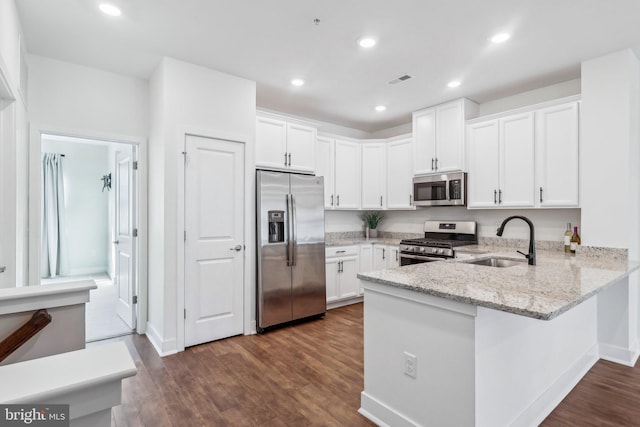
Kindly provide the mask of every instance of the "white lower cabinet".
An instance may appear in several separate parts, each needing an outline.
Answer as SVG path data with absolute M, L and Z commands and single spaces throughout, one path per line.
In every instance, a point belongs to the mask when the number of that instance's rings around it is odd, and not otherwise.
M 359 296 L 360 292 L 359 283 L 357 276 L 360 267 L 359 260 L 359 246 L 348 246 L 332 247 L 326 248 L 325 254 L 326 274 L 326 291 L 328 304 L 350 299 Z
M 380 270 L 395 267 L 399 265 L 399 248 L 396 246 L 380 244 L 373 244 L 373 254 L 372 271 Z

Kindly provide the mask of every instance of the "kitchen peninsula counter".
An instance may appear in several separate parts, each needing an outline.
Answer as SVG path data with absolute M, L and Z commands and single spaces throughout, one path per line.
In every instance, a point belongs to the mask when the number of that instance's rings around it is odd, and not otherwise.
M 364 292 L 364 385 L 359 412 L 378 425 L 409 426 L 538 426 L 600 358 L 632 366 L 640 353 L 637 334 L 620 331 L 637 331 L 637 325 L 630 323 L 630 313 L 638 307 L 637 273 L 640 263 L 626 260 L 626 253 L 596 249 L 573 256 L 555 251 L 538 251 L 537 266 L 530 266 L 525 262 L 505 268 L 468 264 L 463 261 L 492 257 L 523 258 L 512 248 L 479 247 L 466 247 L 456 260 L 439 261 L 359 274 Z
M 640 263 L 613 256 L 595 257 L 587 255 L 580 256 L 548 251 L 538 251 L 536 267 L 528 265 L 523 257 L 510 248 L 491 248 L 474 246 L 467 249 L 460 259 L 439 261 L 359 274 L 358 278 L 372 282 L 405 289 L 465 303 L 503 311 L 543 320 L 550 320 L 574 306 L 584 301 L 640 267 Z M 499 257 L 522 261 L 515 266 L 501 268 L 470 264 L 466 262 L 489 257 Z

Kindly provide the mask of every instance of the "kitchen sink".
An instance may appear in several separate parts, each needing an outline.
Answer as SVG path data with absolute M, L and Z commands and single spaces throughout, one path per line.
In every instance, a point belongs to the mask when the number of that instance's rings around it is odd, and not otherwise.
M 514 266 L 526 262 L 526 259 L 518 260 L 509 258 L 495 257 L 488 257 L 490 258 L 476 259 L 478 260 L 467 261 L 464 263 L 470 264 L 486 266 L 502 268 Z

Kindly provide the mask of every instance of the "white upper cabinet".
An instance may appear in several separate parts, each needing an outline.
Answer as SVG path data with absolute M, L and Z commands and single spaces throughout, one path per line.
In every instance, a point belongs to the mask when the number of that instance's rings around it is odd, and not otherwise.
M 489 207 L 532 207 L 534 203 L 534 150 L 533 113 L 526 113 L 518 115 L 472 124 L 468 127 L 468 162 L 469 166 L 468 181 L 469 190 L 468 195 L 468 208 Z
M 522 112 L 502 115 L 492 119 L 471 121 L 467 129 L 468 159 L 468 208 L 565 207 L 578 207 L 579 159 L 578 100 Z
M 362 146 L 362 209 L 385 209 L 387 202 L 386 198 L 387 190 L 387 162 L 386 143 L 364 143 Z
M 506 118 L 500 120 L 501 172 L 502 170 L 498 203 L 504 207 L 534 207 L 534 113 L 527 113 Z
M 334 191 L 334 150 L 335 146 L 333 140 L 325 137 L 318 137 L 316 145 L 316 176 L 324 176 L 324 194 L 325 192 L 324 203 L 325 209 L 332 209 L 335 200 Z
M 334 174 L 335 179 L 334 183 L 335 189 L 334 193 L 335 197 L 334 204 L 334 209 L 359 209 L 361 202 L 361 144 L 356 142 L 352 142 L 337 140 L 335 142 Z
M 287 123 L 287 146 L 288 168 L 292 170 L 307 172 L 315 172 L 315 145 L 318 131 L 314 128 L 297 124 Z
M 256 124 L 256 165 L 277 169 L 285 169 L 287 164 L 287 158 L 285 157 L 287 152 L 287 124 L 285 121 L 269 118 L 257 117 Z
M 256 120 L 256 166 L 271 169 L 305 172 L 315 173 L 315 145 L 317 132 L 315 128 L 289 122 L 276 118 L 258 116 Z
M 476 115 L 478 105 L 467 99 L 460 99 L 455 101 L 418 111 L 413 113 L 414 170 L 414 175 L 465 170 L 465 120 Z
M 579 109 L 578 101 L 569 103 L 536 111 L 536 155 L 537 161 L 536 181 L 537 201 L 540 207 L 577 207 L 579 203 Z
M 410 138 L 387 143 L 387 190 L 386 207 L 390 209 L 404 209 L 413 208 L 413 140 Z
M 496 207 L 498 203 L 498 191 L 500 184 L 500 147 L 499 124 L 498 119 L 486 122 L 477 123 L 469 125 L 467 134 L 468 140 L 468 184 L 467 203 L 469 208 L 482 208 Z

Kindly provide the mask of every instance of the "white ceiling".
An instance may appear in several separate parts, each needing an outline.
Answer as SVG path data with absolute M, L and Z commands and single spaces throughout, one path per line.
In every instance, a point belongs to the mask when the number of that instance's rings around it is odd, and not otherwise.
M 257 81 L 257 106 L 371 132 L 409 122 L 411 111 L 463 96 L 482 102 L 579 77 L 581 61 L 626 48 L 640 48 L 640 0 L 110 0 L 122 8 L 124 16 L 113 18 L 102 15 L 97 8 L 98 0 L 16 0 L 29 52 L 62 60 L 147 79 L 164 55 Z M 362 35 L 372 35 L 380 41 L 373 49 L 365 51 L 355 43 Z M 502 45 L 492 45 L 488 40 L 495 32 L 512 32 L 512 39 Z M 405 73 L 412 75 L 413 79 L 392 86 L 386 82 Z M 307 83 L 300 89 L 289 84 L 292 77 L 303 77 Z M 446 83 L 453 79 L 461 79 L 462 85 L 455 89 L 446 88 Z M 387 104 L 387 111 L 380 113 L 373 111 L 377 104 Z

